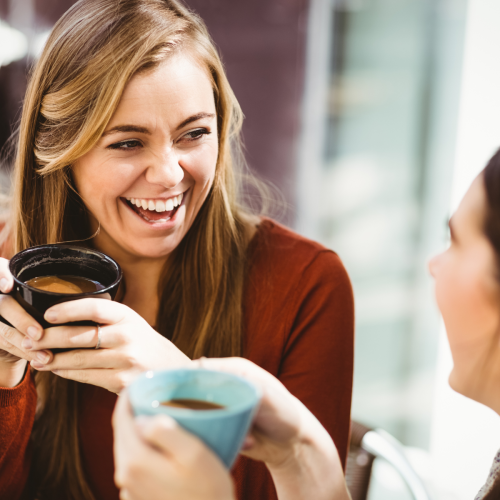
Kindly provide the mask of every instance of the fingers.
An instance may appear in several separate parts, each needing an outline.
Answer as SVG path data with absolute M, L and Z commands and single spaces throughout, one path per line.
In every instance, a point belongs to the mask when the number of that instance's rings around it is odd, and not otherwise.
M 253 383 L 261 389 L 264 390 L 270 386 L 279 389 L 285 388 L 281 382 L 267 371 L 246 359 L 237 357 L 223 358 L 207 358 L 203 357 L 192 362 L 193 364 L 201 368 L 230 373 L 244 378 Z
M 204 444 L 201 440 L 185 430 L 173 419 L 166 415 L 158 415 L 153 417 L 138 417 L 136 420 L 136 426 L 140 436 L 148 443 L 154 447 L 167 454 L 180 465 L 185 467 L 189 467 L 196 463 L 217 458 Z
M 54 306 L 48 309 L 45 314 L 45 319 L 49 322 L 53 324 L 87 320 L 90 320 L 100 324 L 114 324 L 123 320 L 126 316 L 129 309 L 121 304 L 107 300 L 102 300 L 94 298 L 86 298 L 78 300 L 62 303 Z
M 220 460 L 197 438 L 186 431 L 167 415 L 160 415 L 153 417 L 139 417 L 134 420 L 126 392 L 123 392 L 118 400 L 113 417 L 114 432 L 115 480 L 116 484 L 128 493 L 133 500 L 147 500 L 165 498 L 190 499 L 234 500 L 234 491 L 229 474 Z
M 42 364 L 50 362 L 53 356 L 51 352 L 43 350 L 38 352 L 29 352 L 22 348 L 22 342 L 26 337 L 20 332 L 14 328 L 11 327 L 0 321 L 0 349 L 4 350 L 20 358 L 30 361 L 35 359 Z
M 114 478 L 117 486 L 126 494 L 119 498 L 147 500 L 165 498 L 165 486 L 164 482 L 166 478 L 167 486 L 173 489 L 173 484 L 167 480 L 175 473 L 168 457 L 157 448 L 150 447 L 139 434 L 129 404 L 125 390 L 118 399 L 113 416 L 115 472 Z M 179 495 L 169 490 L 169 497 L 192 499 L 189 495 Z
M 128 397 L 127 391 L 125 389 L 120 395 L 117 401 L 113 414 L 112 421 L 113 427 L 118 435 L 126 435 L 133 431 L 134 422 L 132 410 L 130 404 Z
M 133 500 L 133 498 L 130 494 L 128 490 L 124 488 L 122 488 L 119 493 L 119 499 L 122 500 Z
M 73 380 L 81 383 L 93 385 L 104 388 L 116 394 L 117 394 L 124 389 L 130 380 L 123 377 L 123 373 L 118 370 L 108 369 L 88 369 L 80 370 L 63 369 L 59 370 L 52 370 L 53 373 L 63 378 Z
M 49 328 L 44 331 L 43 338 L 39 341 L 35 341 L 25 340 L 22 347 L 29 350 L 51 349 L 58 348 L 70 349 L 95 348 L 98 343 L 98 338 L 99 334 L 97 325 L 91 325 L 87 326 L 58 326 Z M 100 334 L 101 340 L 99 345 L 101 349 L 109 349 L 119 347 L 129 343 L 130 339 L 125 327 L 116 327 L 112 326 L 100 326 Z
M 113 350 L 103 349 L 96 350 L 94 349 L 75 349 L 73 350 L 59 353 L 54 356 L 52 362 L 44 364 L 44 366 L 39 366 L 35 361 L 31 365 L 36 369 L 42 371 L 69 370 L 109 369 L 116 368 L 124 368 L 124 363 L 121 359 Z
M 0 258 L 0 290 L 4 293 L 8 293 L 12 290 L 14 282 L 11 274 L 9 268 L 9 260 L 2 258 Z
M 300 434 L 303 423 L 309 421 L 309 412 L 301 402 L 287 390 L 279 380 L 265 370 L 246 359 L 235 357 L 231 358 L 201 358 L 195 362 L 199 367 L 231 373 L 242 377 L 261 389 L 261 399 L 256 413 L 254 417 L 251 433 L 253 438 L 247 441 L 245 454 L 254 458 L 262 460 L 262 457 L 250 455 L 251 450 L 266 442 L 273 442 L 282 444 L 292 442 Z
M 13 297 L 5 295 L 0 295 L 0 315 L 3 317 L 21 333 L 30 337 L 35 340 L 38 340 L 42 337 L 43 331 L 42 327 L 31 317 Z
M 67 326 L 53 327 L 45 330 L 42 340 L 36 341 L 29 339 L 24 340 L 22 347 L 28 350 L 35 350 L 61 348 L 69 349 L 88 348 L 95 348 L 98 342 L 98 330 L 97 326 Z M 104 348 L 103 335 L 103 328 L 101 328 L 101 342 L 100 346 Z
M 141 447 L 141 440 L 137 434 L 133 416 L 126 391 L 123 391 L 118 398 L 112 418 L 112 422 L 114 433 L 114 440 L 115 476 L 115 481 L 118 487 L 122 486 L 127 478 L 126 470 L 128 461 L 131 456 L 136 456 Z

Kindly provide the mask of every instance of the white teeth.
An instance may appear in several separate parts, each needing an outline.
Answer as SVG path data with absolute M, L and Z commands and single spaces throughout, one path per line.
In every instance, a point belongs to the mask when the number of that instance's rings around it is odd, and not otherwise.
M 158 212 L 171 211 L 182 203 L 183 195 L 182 193 L 175 197 L 170 198 L 166 200 L 158 199 L 160 200 L 145 199 L 141 199 L 128 197 L 126 198 L 131 204 L 143 209 Z
M 164 219 L 152 220 L 142 215 L 141 215 L 146 221 L 157 224 L 166 222 L 172 218 L 170 217 Z

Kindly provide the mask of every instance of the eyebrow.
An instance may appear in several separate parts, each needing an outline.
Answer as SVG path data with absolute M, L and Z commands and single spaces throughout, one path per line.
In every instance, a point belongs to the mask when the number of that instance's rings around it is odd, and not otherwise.
M 217 115 L 210 113 L 202 112 L 197 114 L 193 115 L 182 122 L 177 126 L 176 130 L 179 130 L 191 123 L 204 118 L 213 118 Z
M 133 125 L 120 125 L 112 128 L 104 132 L 101 137 L 104 137 L 115 133 L 124 132 L 136 132 L 151 135 L 151 133 L 147 128 L 139 126 Z
M 115 133 L 126 132 L 134 132 L 146 134 L 151 136 L 151 131 L 145 127 L 134 125 L 118 125 L 104 132 L 101 137 L 104 137 Z M 187 118 L 178 125 L 175 130 L 177 131 L 189 124 L 204 118 L 212 118 L 216 116 L 216 115 L 212 113 L 201 112 Z

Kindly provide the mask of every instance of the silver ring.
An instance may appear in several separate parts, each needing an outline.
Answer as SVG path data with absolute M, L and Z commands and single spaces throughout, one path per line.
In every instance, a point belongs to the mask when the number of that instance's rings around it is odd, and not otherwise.
M 98 324 L 96 325 L 97 329 L 97 346 L 96 344 L 95 349 L 99 349 L 100 348 L 101 340 L 101 326 Z

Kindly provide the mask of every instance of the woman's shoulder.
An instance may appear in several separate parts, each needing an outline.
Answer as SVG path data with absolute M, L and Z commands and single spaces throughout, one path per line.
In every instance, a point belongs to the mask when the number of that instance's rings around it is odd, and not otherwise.
M 342 266 L 340 259 L 334 251 L 315 241 L 309 239 L 297 233 L 283 225 L 267 217 L 262 217 L 252 240 L 249 246 L 249 257 L 251 260 L 260 259 L 264 259 L 278 265 L 285 267 L 299 268 L 318 260 L 328 266 L 335 265 Z
M 335 252 L 319 243 L 304 237 L 270 218 L 262 218 L 249 247 L 249 258 L 251 274 L 266 276 L 267 281 L 297 282 L 297 280 L 315 282 L 321 281 L 350 283 L 346 272 L 341 260 Z
M 278 374 L 284 354 L 288 356 L 295 346 L 300 346 L 301 353 L 309 352 L 304 359 L 312 360 L 317 356 L 311 352 L 320 344 L 324 354 L 334 347 L 343 346 L 338 352 L 349 352 L 352 347 L 352 337 L 354 316 L 352 287 L 347 273 L 338 255 L 319 243 L 312 241 L 269 219 L 262 219 L 249 247 L 249 261 L 244 298 L 245 328 L 246 333 L 245 356 L 274 374 Z
M 485 485 L 483 486 L 475 498 L 475 500 L 498 500 L 500 497 L 500 451 L 498 451 L 493 461 L 493 463 Z

